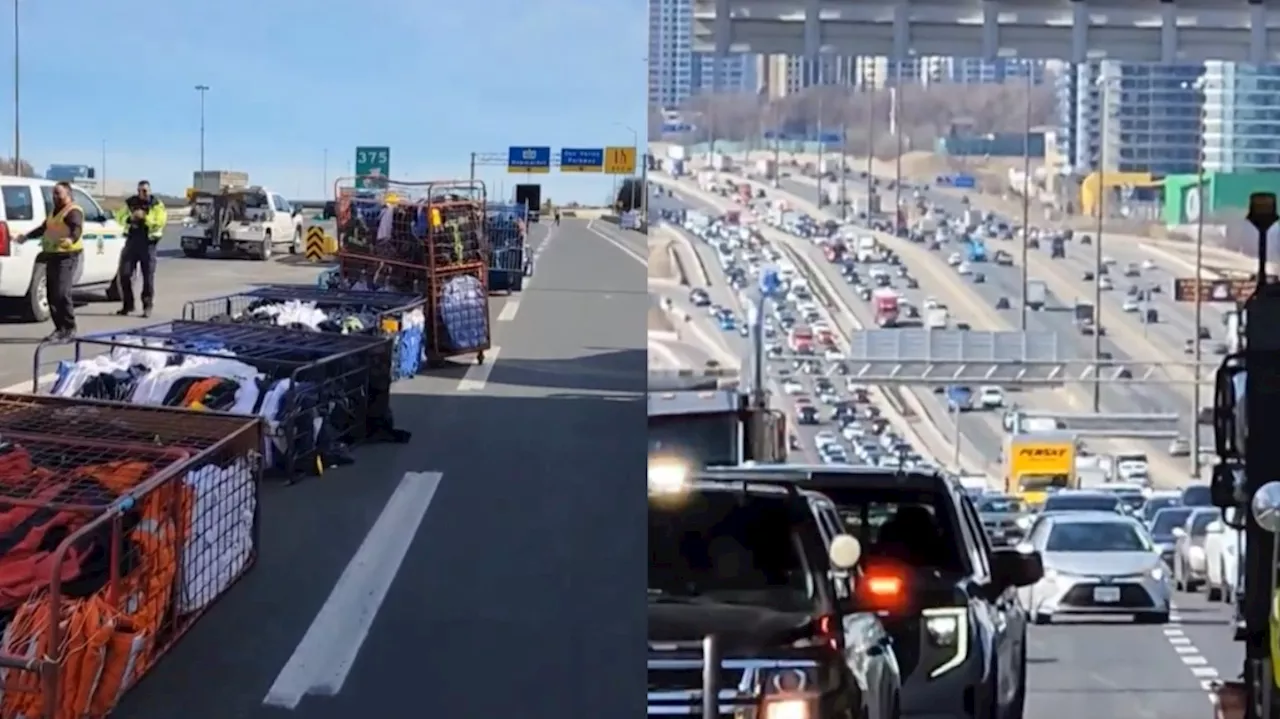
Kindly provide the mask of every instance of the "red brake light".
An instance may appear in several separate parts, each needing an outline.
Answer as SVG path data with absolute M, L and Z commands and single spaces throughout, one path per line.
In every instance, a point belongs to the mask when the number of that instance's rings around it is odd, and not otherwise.
M 896 612 L 902 609 L 907 601 L 907 591 L 904 571 L 882 567 L 867 567 L 862 577 L 855 579 L 855 589 L 861 604 L 874 611 Z
M 0 222 L 0 256 L 6 256 L 10 255 L 11 236 L 9 227 L 6 222 Z

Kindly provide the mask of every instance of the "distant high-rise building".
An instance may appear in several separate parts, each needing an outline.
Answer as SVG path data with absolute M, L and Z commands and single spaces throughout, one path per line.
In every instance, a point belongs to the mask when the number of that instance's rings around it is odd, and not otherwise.
M 1203 83 L 1203 144 L 1205 170 L 1225 172 L 1280 171 L 1280 64 L 1253 66 L 1235 62 L 1206 61 Z
M 663 107 L 675 107 L 699 92 L 756 92 L 759 88 L 756 63 L 753 57 L 739 54 L 717 59 L 710 53 L 697 53 L 692 50 L 692 0 L 649 0 L 648 97 L 649 103 Z
M 1061 125 L 1058 134 L 1059 151 L 1069 158 L 1071 172 L 1083 174 L 1099 169 L 1099 159 L 1108 171 L 1129 172 L 1148 172 L 1159 175 L 1195 172 L 1198 168 L 1201 148 L 1202 94 L 1196 83 L 1204 72 L 1203 63 L 1159 64 L 1100 61 L 1079 64 L 1063 73 L 1056 85 Z M 1106 123 L 1101 121 L 1105 107 Z

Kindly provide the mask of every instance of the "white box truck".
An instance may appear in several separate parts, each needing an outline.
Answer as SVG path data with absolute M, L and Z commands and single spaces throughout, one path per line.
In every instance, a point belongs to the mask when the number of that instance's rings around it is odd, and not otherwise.
M 1047 288 L 1045 281 L 1031 279 L 1033 280 L 1028 280 L 1027 287 L 1026 306 L 1033 311 L 1041 311 L 1046 304 Z
M 775 175 L 776 168 L 774 160 L 765 158 L 767 159 L 760 159 L 756 161 L 756 173 L 762 177 L 772 179 Z

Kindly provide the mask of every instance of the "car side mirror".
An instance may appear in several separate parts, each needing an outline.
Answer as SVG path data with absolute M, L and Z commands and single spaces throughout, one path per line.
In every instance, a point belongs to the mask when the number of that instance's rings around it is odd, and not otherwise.
M 1039 581 L 1044 575 L 1043 561 L 1040 552 L 1021 544 L 1015 547 L 1006 547 L 993 550 L 992 557 L 992 573 L 994 582 L 1002 589 L 1013 587 L 1029 586 Z
M 1170 534 L 1177 539 L 1181 539 L 1187 536 L 1185 529 L 1181 527 L 1175 527 Z
M 1206 527 L 1206 534 L 1221 534 L 1224 530 L 1223 524 L 1218 521 L 1210 522 Z

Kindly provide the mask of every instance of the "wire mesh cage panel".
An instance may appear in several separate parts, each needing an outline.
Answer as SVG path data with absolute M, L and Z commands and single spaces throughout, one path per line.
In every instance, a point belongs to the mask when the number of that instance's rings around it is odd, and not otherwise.
M 346 445 L 367 439 L 371 429 L 390 425 L 391 343 L 387 337 L 309 332 L 271 326 L 198 322 L 181 320 L 118 331 L 80 336 L 74 343 L 74 360 L 58 362 L 51 395 L 110 400 L 140 405 L 223 411 L 264 417 L 270 430 L 263 448 L 271 467 L 291 478 L 302 472 L 322 472 L 325 467 L 350 463 Z M 36 349 L 35 376 L 45 371 L 44 352 L 49 346 L 43 343 Z
M 443 268 L 487 262 L 488 244 L 484 231 L 485 192 L 483 183 L 466 181 L 412 182 L 382 181 L 374 188 L 356 186 L 356 179 L 340 179 L 335 188 L 335 210 L 340 254 L 388 260 L 409 265 Z
M 428 303 L 427 361 L 429 366 L 439 366 L 446 358 L 467 354 L 476 354 L 478 363 L 483 363 L 485 351 L 489 349 L 491 340 L 486 280 L 488 271 L 487 267 L 470 267 L 434 273 Z
M 524 278 L 532 272 L 531 259 L 527 250 L 527 229 L 528 207 L 524 203 L 518 204 L 486 205 L 486 231 L 490 245 L 490 258 L 488 279 L 490 292 L 515 292 L 523 289 Z
M 124 695 L 254 563 L 257 556 L 259 491 L 262 471 L 263 422 L 253 418 L 214 413 L 190 416 L 182 411 L 24 395 L 0 395 L 0 523 L 9 528 L 6 551 L 0 555 L 0 616 L 4 616 L 0 645 L 0 717 L 106 717 Z
M 279 325 L 302 319 L 314 324 L 315 330 L 342 334 L 386 335 L 393 342 L 392 379 L 397 380 L 415 376 L 422 362 L 425 319 L 425 292 L 415 296 L 384 292 L 343 289 L 336 280 L 341 277 L 335 273 L 326 276 L 325 286 L 297 285 L 272 285 L 256 287 L 241 293 L 187 302 L 183 310 L 183 320 Z

